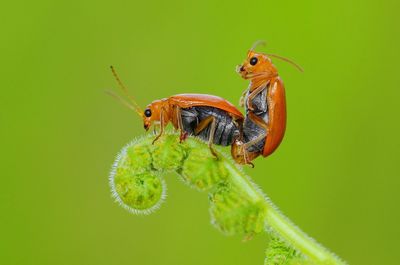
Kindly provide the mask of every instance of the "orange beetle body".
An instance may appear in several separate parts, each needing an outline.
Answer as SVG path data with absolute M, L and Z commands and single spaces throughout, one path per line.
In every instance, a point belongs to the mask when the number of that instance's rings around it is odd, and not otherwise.
M 164 126 L 171 122 L 175 129 L 181 129 L 179 120 L 180 112 L 184 109 L 196 107 L 208 107 L 220 109 L 228 114 L 235 121 L 242 123 L 244 118 L 242 113 L 230 102 L 222 98 L 215 96 L 203 94 L 180 94 L 154 101 L 147 106 L 144 112 L 143 119 L 144 127 L 147 131 L 154 121 L 162 126 Z M 151 114 L 148 118 L 145 112 L 150 112 Z
M 187 135 L 195 135 L 207 141 L 212 154 L 216 157 L 218 156 L 211 145 L 216 144 L 225 146 L 232 145 L 238 139 L 242 139 L 242 126 L 244 118 L 242 114 L 234 105 L 220 97 L 202 94 L 181 94 L 154 101 L 146 107 L 143 113 L 144 128 L 148 130 L 153 123 L 160 124 L 160 131 L 153 143 L 161 137 L 167 124 L 171 122 L 176 129 L 180 130 L 180 142 L 186 139 Z
M 286 127 L 286 108 L 285 89 L 282 81 L 279 77 L 271 81 L 271 84 L 275 84 L 267 91 L 267 101 L 271 102 L 270 107 L 270 121 L 268 124 L 268 132 L 266 137 L 266 141 L 262 155 L 265 157 L 273 153 L 277 148 L 280 144 L 283 139 L 285 133 Z
M 210 95 L 204 94 L 180 94 L 159 100 L 154 101 L 146 107 L 146 110 L 150 110 L 152 114 L 149 118 L 145 114 L 143 118 L 144 120 L 144 126 L 146 130 L 151 126 L 153 122 L 161 122 L 161 115 L 162 117 L 162 122 L 165 126 L 170 121 L 177 130 L 179 127 L 178 117 L 175 115 L 178 109 L 182 109 L 201 106 L 206 107 L 213 107 L 222 110 L 226 112 L 236 121 L 243 121 L 244 118 L 242 113 L 232 104 L 226 100 L 217 96 Z M 162 115 L 161 112 L 165 113 Z
M 222 98 L 215 96 L 203 94 L 180 94 L 159 100 L 156 100 L 149 104 L 144 111 L 139 106 L 131 96 L 111 65 L 112 72 L 125 96 L 129 97 L 129 102 L 112 92 L 108 91 L 110 95 L 116 98 L 129 108 L 137 113 L 143 120 L 144 129 L 148 130 L 153 124 L 159 125 L 160 129 L 159 133 L 153 141 L 153 145 L 162 135 L 165 127 L 170 121 L 176 129 L 180 130 L 180 141 L 185 140 L 188 135 L 195 135 L 204 140 L 208 140 L 208 144 L 213 156 L 218 157 L 212 146 L 213 144 L 224 145 L 222 146 L 232 145 L 232 150 L 234 145 L 235 141 L 242 141 L 242 137 L 244 116 L 233 104 Z
M 175 129 L 180 130 L 180 142 L 184 141 L 188 135 L 195 135 L 204 140 L 208 140 L 208 144 L 211 152 L 215 157 L 219 157 L 211 145 L 216 144 L 225 146 L 232 145 L 232 150 L 236 141 L 242 141 L 244 116 L 233 104 L 222 98 L 215 96 L 203 94 L 180 94 L 159 100 L 156 100 L 149 104 L 144 111 L 139 106 L 130 95 L 128 91 L 119 78 L 113 67 L 111 67 L 112 72 L 125 96 L 129 97 L 129 102 L 112 92 L 108 91 L 110 95 L 116 98 L 129 108 L 137 113 L 143 120 L 144 129 L 148 130 L 153 124 L 160 126 L 160 131 L 153 141 L 153 144 L 163 135 L 165 126 L 171 122 Z M 240 154 L 235 155 L 240 157 Z
M 235 159 L 238 163 L 247 164 L 260 155 L 266 157 L 272 154 L 279 146 L 284 136 L 286 127 L 286 104 L 284 84 L 278 74 L 277 68 L 272 64 L 271 60 L 268 56 L 275 57 L 284 60 L 293 64 L 301 70 L 301 68 L 288 59 L 276 55 L 253 52 L 253 48 L 260 43 L 256 43 L 249 51 L 246 59 L 243 64 L 237 67 L 237 72 L 245 79 L 250 79 L 249 87 L 244 92 L 240 101 L 240 105 L 245 105 L 246 111 L 246 119 L 244 123 L 244 134 L 248 141 L 244 143 L 238 140 L 235 144 L 234 151 L 237 155 Z M 265 93 L 265 98 L 261 98 L 261 93 Z M 263 146 L 257 148 L 253 148 L 258 144 Z M 249 125 L 253 125 L 250 130 Z

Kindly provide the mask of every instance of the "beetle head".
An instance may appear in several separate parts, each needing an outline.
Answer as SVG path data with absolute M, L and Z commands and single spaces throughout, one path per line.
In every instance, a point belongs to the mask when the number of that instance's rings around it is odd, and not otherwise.
M 231 147 L 231 154 L 233 159 L 239 164 L 245 164 L 245 161 L 243 141 L 238 139 L 236 139 L 234 140 Z
M 258 157 L 260 154 L 260 152 L 249 152 L 247 151 L 244 143 L 242 139 L 236 138 L 233 142 L 231 148 L 231 154 L 236 163 L 241 164 L 247 164 L 253 167 L 254 167 L 254 165 L 251 161 Z
M 145 109 L 143 113 L 143 122 L 144 128 L 146 131 L 151 127 L 153 123 L 156 124 L 160 124 L 162 118 L 164 122 L 164 125 L 168 120 L 168 113 L 167 111 L 169 106 L 164 98 L 160 100 L 156 100 L 149 104 Z M 163 117 L 161 117 L 161 113 L 163 109 Z
M 270 58 L 266 55 L 262 53 L 257 53 L 251 50 L 247 53 L 247 57 L 243 63 L 237 67 L 237 72 L 245 79 L 268 79 L 277 76 L 278 74 L 276 67 L 272 63 Z
M 245 60 L 242 65 L 238 65 L 236 71 L 245 79 L 257 80 L 264 79 L 269 79 L 278 76 L 278 72 L 276 67 L 272 63 L 271 59 L 268 57 L 273 57 L 287 62 L 291 64 L 295 67 L 302 72 L 303 71 L 301 67 L 292 61 L 284 57 L 278 56 L 279 55 L 261 53 L 257 53 L 253 50 L 259 45 L 265 45 L 265 41 L 256 41 L 250 49 L 247 54 L 247 58 Z

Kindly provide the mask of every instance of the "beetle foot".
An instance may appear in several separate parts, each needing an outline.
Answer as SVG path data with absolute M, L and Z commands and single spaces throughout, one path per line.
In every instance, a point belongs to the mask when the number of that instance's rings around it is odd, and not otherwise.
M 180 139 L 180 143 L 184 142 L 187 138 L 188 137 L 188 133 L 186 132 L 180 134 L 180 138 L 178 139 Z
M 152 141 L 152 145 L 154 145 L 157 140 L 162 136 L 160 135 L 159 135 Z
M 240 107 L 244 107 L 244 103 L 246 102 L 244 102 L 245 100 L 243 96 L 242 96 L 239 101 L 239 105 Z
M 250 168 L 254 168 L 256 166 L 251 162 L 247 162 L 248 165 L 252 167 Z
M 216 160 L 219 160 L 221 158 L 219 156 L 211 146 L 210 149 L 210 150 L 213 156 Z

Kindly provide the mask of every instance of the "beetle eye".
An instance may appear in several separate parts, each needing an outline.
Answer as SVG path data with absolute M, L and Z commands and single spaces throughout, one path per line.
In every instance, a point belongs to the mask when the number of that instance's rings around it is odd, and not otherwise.
M 250 60 L 250 64 L 253 65 L 253 66 L 257 64 L 258 60 L 256 57 L 252 57 Z
M 146 117 L 150 117 L 152 114 L 150 109 L 146 109 L 144 112 L 144 114 Z

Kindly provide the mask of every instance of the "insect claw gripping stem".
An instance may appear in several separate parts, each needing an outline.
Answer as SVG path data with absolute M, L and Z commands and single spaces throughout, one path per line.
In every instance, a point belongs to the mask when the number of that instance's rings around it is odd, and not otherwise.
M 265 265 L 288 264 L 292 265 L 311 264 L 339 265 L 345 263 L 305 234 L 285 217 L 262 192 L 227 155 L 217 150 L 219 160 L 214 159 L 207 144 L 195 137 L 189 137 L 183 144 L 176 140 L 180 135 L 176 133 L 165 133 L 158 141 L 153 144 L 153 136 L 149 135 L 137 139 L 125 146 L 117 157 L 112 169 L 109 180 L 113 197 L 122 207 L 135 214 L 149 214 L 158 209 L 166 196 L 166 186 L 162 175 L 168 172 L 176 172 L 188 186 L 200 191 L 207 191 L 209 195 L 211 222 L 221 232 L 228 235 L 239 234 L 245 239 L 249 239 L 265 231 L 271 237 L 266 252 Z
M 188 137 L 188 133 L 186 132 L 182 132 L 184 133 L 180 133 L 180 136 L 179 140 L 180 138 L 180 143 L 184 142 L 187 138 Z
M 161 136 L 156 136 L 156 138 L 154 138 L 153 142 L 152 140 L 152 145 L 154 145 L 156 141 L 158 141 L 160 137 Z

